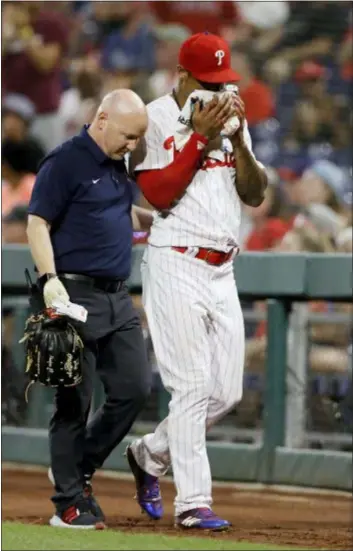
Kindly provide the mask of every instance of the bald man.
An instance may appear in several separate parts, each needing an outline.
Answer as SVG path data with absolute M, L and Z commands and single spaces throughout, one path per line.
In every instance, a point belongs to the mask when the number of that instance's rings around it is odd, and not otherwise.
M 39 276 L 30 298 L 32 309 L 37 312 L 53 305 L 54 301 L 78 303 L 88 309 L 87 323 L 76 323 L 84 344 L 83 379 L 79 386 L 57 388 L 54 414 L 50 422 L 51 479 L 55 487 L 55 493 L 52 498 L 56 511 L 50 521 L 50 525 L 71 528 L 104 529 L 104 515 L 93 494 L 91 480 L 95 470 L 101 466 L 114 448 L 122 441 L 144 404 L 150 388 L 150 373 L 139 318 L 133 307 L 125 282 L 130 272 L 133 227 L 132 222 L 133 187 L 125 166 L 124 156 L 134 150 L 147 128 L 146 109 L 141 99 L 130 90 L 119 90 L 111 93 L 103 99 L 91 125 L 50 153 L 42 162 L 34 187 L 30 203 L 27 233 L 32 256 Z M 96 370 L 101 380 L 106 394 L 106 400 L 87 425 Z

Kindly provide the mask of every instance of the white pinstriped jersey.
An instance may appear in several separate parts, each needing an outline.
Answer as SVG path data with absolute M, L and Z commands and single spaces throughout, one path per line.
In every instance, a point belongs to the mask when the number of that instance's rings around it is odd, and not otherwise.
M 235 171 L 233 164 L 232 146 L 229 140 L 223 139 L 224 161 L 219 161 L 206 157 L 200 170 L 198 170 L 183 196 L 176 205 L 169 211 L 167 217 L 164 213 L 154 212 L 154 220 L 149 239 L 150 244 L 156 246 L 198 246 L 227 251 L 239 244 L 239 230 L 241 219 L 241 203 L 234 185 Z M 173 137 L 180 112 L 179 108 L 173 97 L 169 94 L 148 103 L 149 125 L 145 136 L 147 149 L 146 154 L 142 162 L 135 167 L 135 171 L 165 168 L 174 160 L 174 142 Z M 246 125 L 244 131 L 245 139 L 251 151 L 251 139 Z

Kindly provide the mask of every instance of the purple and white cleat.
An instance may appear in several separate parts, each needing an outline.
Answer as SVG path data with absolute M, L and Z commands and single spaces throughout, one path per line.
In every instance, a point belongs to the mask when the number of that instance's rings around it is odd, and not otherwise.
M 223 531 L 228 529 L 231 527 L 231 523 L 218 517 L 211 509 L 206 507 L 202 508 L 197 508 L 182 513 L 175 518 L 175 526 L 185 529 L 197 529 L 215 531 Z
M 129 465 L 135 480 L 137 493 L 136 498 L 143 512 L 145 512 L 151 519 L 158 520 L 162 518 L 164 512 L 162 500 L 158 478 L 147 473 L 138 465 L 136 461 L 130 446 L 126 447 L 126 454 Z

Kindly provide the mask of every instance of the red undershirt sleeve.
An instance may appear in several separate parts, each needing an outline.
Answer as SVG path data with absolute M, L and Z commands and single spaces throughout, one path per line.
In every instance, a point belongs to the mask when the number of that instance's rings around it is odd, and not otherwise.
M 158 169 L 144 170 L 137 172 L 137 183 L 149 203 L 159 210 L 169 209 L 175 201 L 181 197 L 190 183 L 199 167 L 202 157 L 203 151 L 208 142 L 207 138 L 194 132 L 182 150 L 176 154 L 174 160 L 169 164 L 163 168 Z

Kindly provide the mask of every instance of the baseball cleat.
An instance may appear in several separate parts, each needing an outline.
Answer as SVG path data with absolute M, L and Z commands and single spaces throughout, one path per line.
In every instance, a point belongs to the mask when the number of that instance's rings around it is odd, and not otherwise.
M 84 498 L 88 505 L 88 509 L 93 515 L 97 519 L 95 520 L 101 522 L 105 521 L 105 516 L 103 511 L 94 495 L 91 480 L 91 478 L 87 476 L 84 477 L 83 492 Z M 48 477 L 53 486 L 55 486 L 55 482 L 52 469 L 50 467 L 48 470 Z
M 102 530 L 106 528 L 103 522 L 98 520 L 91 512 L 88 506 L 87 500 L 83 499 L 76 504 L 69 507 L 61 512 L 57 511 L 50 520 L 49 524 L 54 527 L 77 529 L 85 529 Z
M 164 511 L 158 478 L 154 476 L 150 475 L 141 468 L 139 466 L 136 461 L 130 446 L 127 446 L 125 454 L 127 458 L 130 468 L 135 479 L 137 493 L 136 498 L 143 512 L 147 513 L 149 517 L 155 520 L 162 518 Z
M 227 530 L 231 525 L 231 523 L 218 517 L 211 509 L 207 508 L 197 508 L 182 513 L 175 518 L 175 526 L 185 529 L 200 529 L 214 531 L 220 531 Z

